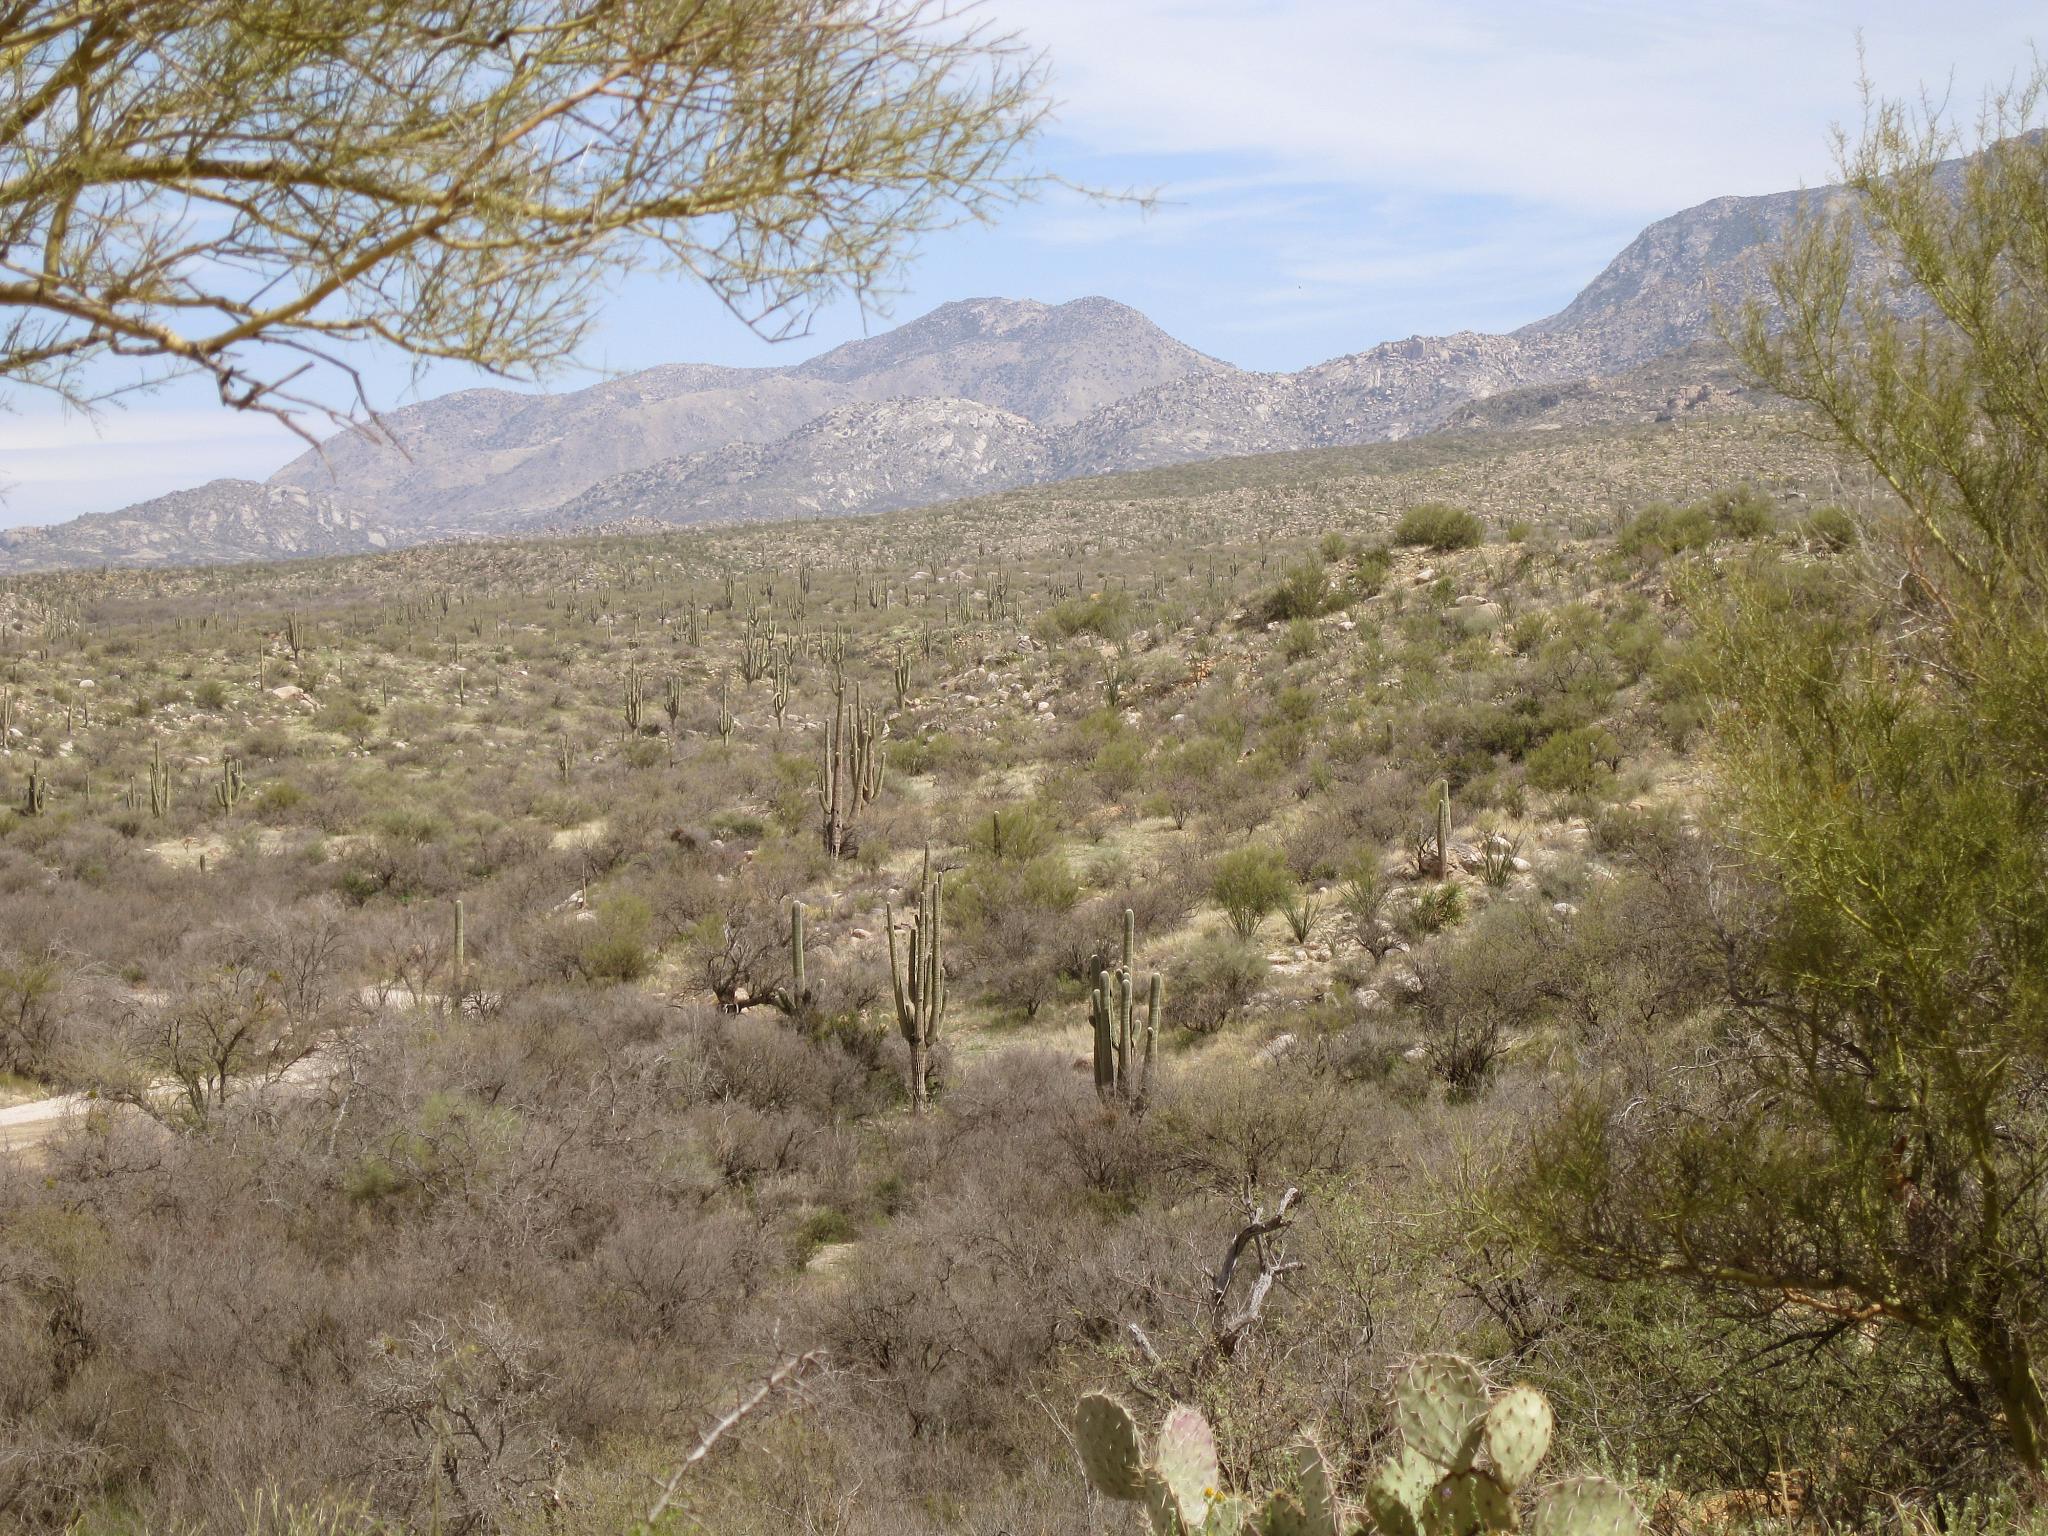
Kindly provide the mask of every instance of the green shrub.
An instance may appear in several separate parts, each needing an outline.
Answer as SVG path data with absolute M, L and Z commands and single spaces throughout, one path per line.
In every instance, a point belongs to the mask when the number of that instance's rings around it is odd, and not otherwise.
M 1281 647 L 1283 659 L 1290 663 L 1298 662 L 1314 656 L 1321 650 L 1321 637 L 1317 626 L 1309 618 L 1296 618 L 1290 622 L 1283 638 Z
M 1859 540 L 1858 528 L 1852 516 L 1843 508 L 1838 505 L 1829 504 L 1816 509 L 1805 521 L 1806 535 L 1834 552 L 1843 552 L 1855 547 Z
M 1312 619 L 1327 611 L 1333 599 L 1328 574 L 1320 561 L 1308 560 L 1290 568 L 1281 581 L 1260 603 L 1258 613 L 1264 622 L 1285 622 L 1301 619 Z
M 1404 546 L 1420 546 L 1441 552 L 1477 547 L 1484 540 L 1484 526 L 1476 516 L 1467 510 L 1446 503 L 1426 502 L 1407 509 L 1399 520 L 1393 535 L 1393 543 Z
M 1527 756 L 1526 767 L 1528 780 L 1535 788 L 1558 793 L 1577 794 L 1589 792 L 1602 782 L 1604 770 L 1618 760 L 1618 748 L 1609 733 L 1597 727 L 1577 727 L 1555 733 Z
M 1276 907 L 1293 886 L 1293 879 L 1281 851 L 1268 845 L 1254 844 L 1224 854 L 1215 863 L 1212 879 L 1212 895 L 1223 910 L 1234 933 L 1248 940 L 1256 931 L 1262 919 Z

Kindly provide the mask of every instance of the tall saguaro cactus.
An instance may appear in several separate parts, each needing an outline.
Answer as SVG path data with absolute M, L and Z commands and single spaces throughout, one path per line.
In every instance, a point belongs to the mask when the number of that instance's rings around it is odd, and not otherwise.
M 883 778 L 883 755 L 880 747 L 886 731 L 877 711 L 864 707 L 858 683 L 854 687 L 850 704 L 843 682 L 835 690 L 834 712 L 826 724 L 817 794 L 825 852 L 836 860 L 852 849 L 851 829 L 862 807 L 878 798 Z
M 224 816 L 231 816 L 244 788 L 244 781 L 238 762 L 232 754 L 224 754 L 221 775 L 212 788 L 214 803 Z
M 930 1051 L 943 1022 L 946 1004 L 942 930 L 943 918 L 943 872 L 933 874 L 927 847 L 916 912 L 909 931 L 906 966 L 900 961 L 893 903 L 885 905 L 893 994 L 899 1027 L 910 1049 L 910 1085 L 914 1110 L 921 1114 L 928 1106 Z
M 1131 909 L 1125 909 L 1121 967 L 1099 971 L 1089 1004 L 1094 1035 L 1094 1080 L 1099 1096 L 1142 1109 L 1151 1083 L 1163 1006 L 1163 980 L 1156 972 L 1151 976 L 1145 1023 L 1141 1033 L 1137 1025 L 1134 984 L 1135 917 Z
M 171 794 L 171 776 L 163 757 L 160 742 L 153 742 L 149 778 L 149 792 L 152 818 L 161 819 L 169 814 Z
M 464 993 L 464 979 L 466 967 L 466 938 L 465 907 L 462 899 L 456 898 L 453 905 L 453 990 L 457 1011 L 461 1009 Z
M 1438 779 L 1433 789 L 1435 876 L 1440 881 L 1450 878 L 1450 838 L 1451 822 L 1450 791 L 1447 779 Z
M 41 763 L 31 763 L 23 800 L 23 813 L 28 816 L 41 816 L 46 806 L 48 786 L 48 776 L 43 772 Z

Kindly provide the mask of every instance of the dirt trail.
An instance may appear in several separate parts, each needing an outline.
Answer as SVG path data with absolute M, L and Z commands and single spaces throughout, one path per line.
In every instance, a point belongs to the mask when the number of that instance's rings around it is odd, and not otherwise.
M 14 1154 L 34 1148 L 47 1138 L 72 1115 L 83 1112 L 93 1101 L 85 1094 L 68 1094 L 12 1105 L 0 1110 L 0 1154 Z
M 69 1093 L 0 1107 L 0 1157 L 31 1151 L 56 1133 L 73 1116 L 87 1112 L 94 1104 L 105 1102 L 88 1093 Z M 274 1081 L 280 1087 L 303 1087 L 315 1081 L 332 1048 L 329 1040 L 284 1070 Z M 151 1098 L 177 1093 L 179 1087 L 169 1079 L 153 1084 Z

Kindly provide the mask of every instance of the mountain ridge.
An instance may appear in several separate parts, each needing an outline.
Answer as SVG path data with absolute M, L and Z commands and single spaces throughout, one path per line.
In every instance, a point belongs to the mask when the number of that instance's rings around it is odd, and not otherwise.
M 1716 304 L 1766 294 L 1764 252 L 1808 205 L 1835 206 L 1850 193 L 1827 189 L 1714 199 L 1649 224 L 1558 312 L 1511 332 L 1402 337 L 1286 374 L 1239 369 L 1176 340 L 1136 309 L 1099 295 L 1059 303 L 991 298 L 956 300 L 889 330 L 781 368 L 669 363 L 558 396 L 472 388 L 390 412 L 378 424 L 386 441 L 352 431 L 298 457 L 264 481 L 220 481 L 52 528 L 0 532 L 0 572 L 56 565 L 279 557 L 474 535 L 601 527 L 610 521 L 688 523 L 878 511 L 1014 486 L 1220 457 L 1330 447 L 1481 427 L 1475 402 L 1572 385 L 1570 415 L 1647 419 L 1706 388 L 1715 409 L 1750 409 L 1758 402 L 1720 374 L 1606 383 L 1712 341 Z

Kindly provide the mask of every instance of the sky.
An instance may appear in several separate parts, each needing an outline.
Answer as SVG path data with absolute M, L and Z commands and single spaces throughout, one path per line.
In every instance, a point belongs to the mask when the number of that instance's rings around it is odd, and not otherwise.
M 985 0 L 984 13 L 1047 54 L 1056 118 L 1034 153 L 1041 168 L 1084 187 L 1153 189 L 1152 210 L 1057 191 L 1005 214 L 998 224 L 931 235 L 880 314 L 843 302 L 820 312 L 803 338 L 767 344 L 707 296 L 673 280 L 637 279 L 610 296 L 579 372 L 549 381 L 558 390 L 661 362 L 784 365 L 960 298 L 998 296 L 1058 302 L 1097 293 L 1135 306 L 1184 342 L 1244 367 L 1291 370 L 1406 335 L 1508 330 L 1557 310 L 1647 223 L 1711 198 L 1819 185 L 1832 179 L 1831 126 L 1857 123 L 1859 64 L 1887 95 L 1932 91 L 1967 109 L 2048 45 L 2048 7 L 2002 0 L 1039 0 Z M 225 411 L 191 380 L 83 418 L 29 392 L 0 401 L 0 526 L 59 521 L 227 476 L 263 479 L 304 447 L 274 421 Z M 370 396 L 381 409 L 491 380 L 445 365 L 416 380 L 405 359 L 364 357 Z

